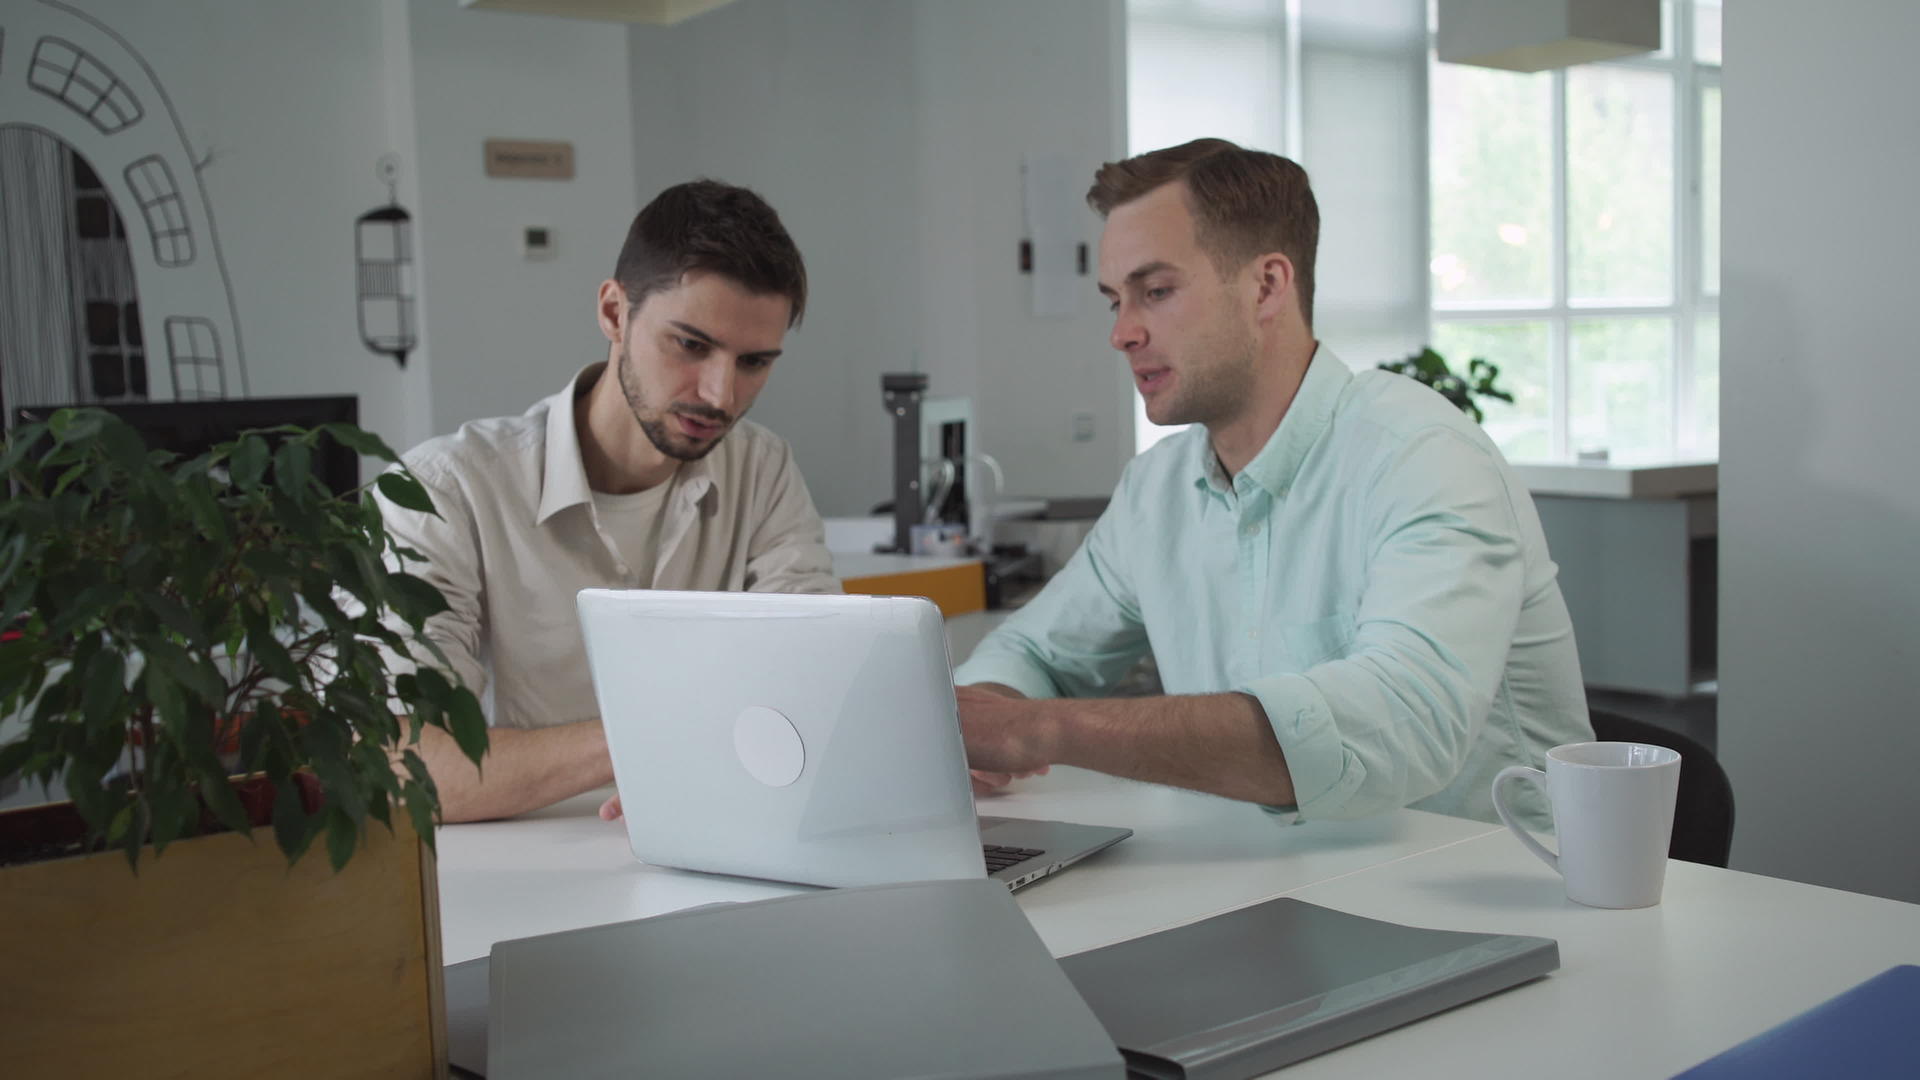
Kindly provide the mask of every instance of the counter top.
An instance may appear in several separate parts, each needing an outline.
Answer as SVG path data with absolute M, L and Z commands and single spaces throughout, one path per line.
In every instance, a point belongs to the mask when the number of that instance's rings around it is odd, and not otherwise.
M 1532 494 L 1631 499 L 1672 499 L 1717 494 L 1718 462 L 1700 462 L 1638 465 L 1513 462 L 1512 467 Z

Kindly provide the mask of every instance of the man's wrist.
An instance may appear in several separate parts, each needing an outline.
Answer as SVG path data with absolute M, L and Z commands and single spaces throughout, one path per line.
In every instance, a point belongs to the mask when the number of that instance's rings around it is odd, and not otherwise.
M 1068 698 L 1033 701 L 1029 726 L 1039 757 L 1048 764 L 1072 765 L 1081 723 L 1081 710 L 1077 701 Z

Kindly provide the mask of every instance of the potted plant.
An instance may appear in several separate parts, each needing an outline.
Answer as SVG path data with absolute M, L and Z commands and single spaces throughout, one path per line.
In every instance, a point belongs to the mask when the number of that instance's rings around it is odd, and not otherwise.
M 253 431 L 191 459 L 147 449 L 132 428 L 102 410 L 61 410 L 44 423 L 17 426 L 0 446 L 0 468 L 12 490 L 0 503 L 0 761 L 0 779 L 64 787 L 69 803 L 0 812 L 0 969 L 12 990 L 0 1017 L 7 1075 L 445 1074 L 437 899 L 431 851 L 437 807 L 432 779 L 412 747 L 426 724 L 446 729 L 477 764 L 486 748 L 486 725 L 474 695 L 422 661 L 436 652 L 421 628 L 447 605 L 435 587 L 399 568 L 418 556 L 388 536 L 373 501 L 330 492 L 310 468 L 323 438 L 391 463 L 398 458 L 379 438 L 346 424 Z M 425 489 L 402 467 L 373 481 L 396 504 L 431 512 Z M 252 831 L 271 823 L 271 844 Z
M 1500 370 L 1498 366 L 1478 357 L 1470 360 L 1467 374 L 1463 376 L 1451 370 L 1445 358 L 1430 346 L 1402 360 L 1382 362 L 1378 368 L 1407 376 L 1435 390 L 1462 411 L 1471 415 L 1477 423 L 1485 421 L 1483 411 L 1473 397 L 1478 396 L 1511 404 L 1514 399 L 1511 393 L 1495 385 Z

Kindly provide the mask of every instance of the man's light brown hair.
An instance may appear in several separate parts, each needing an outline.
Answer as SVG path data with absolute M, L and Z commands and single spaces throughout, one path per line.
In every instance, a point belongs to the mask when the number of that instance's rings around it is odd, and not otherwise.
M 1196 239 L 1224 278 L 1258 255 L 1278 251 L 1292 261 L 1303 320 L 1311 327 L 1319 213 L 1305 170 L 1289 158 L 1244 148 L 1224 139 L 1205 138 L 1102 165 L 1087 195 L 1088 204 L 1104 218 L 1113 210 L 1170 183 L 1186 181 L 1188 207 L 1196 223 Z

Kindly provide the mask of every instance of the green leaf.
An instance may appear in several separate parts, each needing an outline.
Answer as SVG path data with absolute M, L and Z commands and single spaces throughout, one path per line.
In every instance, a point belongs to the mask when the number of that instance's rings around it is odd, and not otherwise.
M 140 594 L 141 603 L 149 610 L 167 627 L 198 648 L 205 649 L 207 645 L 203 624 L 190 613 L 177 601 L 162 593 L 149 592 Z
M 392 572 L 384 575 L 393 610 L 413 628 L 418 629 L 430 617 L 450 609 L 444 596 L 435 586 L 421 578 L 405 572 Z
M 12 577 L 23 561 L 25 556 L 27 539 L 24 534 L 15 533 L 6 540 L 4 544 L 0 544 L 0 587 L 4 586 Z
M 274 481 L 277 489 L 291 498 L 299 499 L 305 496 L 311 475 L 312 450 L 306 443 L 295 440 L 289 440 L 281 444 L 274 457 Z
M 108 417 L 104 411 L 96 409 L 62 409 L 56 411 L 49 421 L 49 425 L 59 443 L 83 442 L 98 434 Z
M 82 689 L 82 713 L 85 724 L 98 729 L 118 720 L 117 709 L 125 694 L 125 666 L 123 657 L 117 649 L 107 648 L 94 654 L 87 665 L 85 683 Z
M 0 474 L 10 475 L 37 446 L 48 433 L 48 425 L 42 421 L 15 426 L 7 435 L 4 453 L 0 455 Z
M 0 627 L 9 627 L 33 602 L 38 582 L 30 580 L 22 580 L 14 585 L 6 594 L 4 601 L 0 603 Z
M 435 798 L 428 788 L 417 782 L 409 781 L 404 788 L 404 798 L 405 806 L 416 832 L 431 849 L 435 847 Z
M 196 822 L 198 806 L 191 792 L 183 787 L 169 785 L 150 788 L 148 794 L 153 820 L 151 842 L 157 855 L 163 853 L 166 847 L 176 839 L 193 831 Z
M 135 804 L 130 802 L 121 807 L 113 816 L 106 831 L 105 840 L 109 846 L 121 844 L 134 820 Z
M 298 685 L 301 681 L 301 671 L 285 647 L 277 638 L 263 612 L 250 608 L 243 611 L 242 620 L 246 630 L 246 643 L 256 661 L 272 676 L 288 686 Z
M 267 442 L 259 436 L 248 434 L 235 443 L 229 459 L 229 474 L 235 486 L 243 491 L 251 491 L 259 486 L 268 463 L 269 451 Z
M 158 664 L 168 677 L 199 700 L 200 704 L 209 709 L 220 710 L 225 708 L 226 687 L 215 670 L 203 659 L 196 659 L 175 643 L 161 639 L 149 639 L 140 643 L 147 657 Z
M 275 777 L 276 793 L 273 814 L 273 826 L 277 845 L 291 864 L 305 852 L 313 837 L 313 825 L 304 808 L 296 781 L 292 776 Z
M 350 859 L 355 849 L 358 833 L 358 825 L 336 805 L 326 810 L 327 824 L 327 843 L 330 862 L 335 872 L 341 870 Z
M 421 785 L 430 785 L 432 782 L 430 774 L 424 762 L 415 751 L 409 749 L 403 753 L 403 763 L 410 777 L 417 783 Z
M 336 422 L 319 425 L 319 429 L 356 453 L 365 456 L 376 457 L 389 462 L 398 462 L 398 456 L 379 436 L 347 423 Z
M 486 722 L 477 698 L 463 686 L 454 689 L 448 715 L 451 733 L 462 751 L 478 768 L 488 747 L 488 734 Z
M 50 494 L 57 495 L 63 492 L 83 473 L 88 469 L 90 463 L 83 461 L 74 464 L 64 471 L 57 480 Z
M 223 546 L 227 545 L 229 536 L 226 518 L 217 502 L 212 484 L 203 474 L 181 478 L 178 488 L 194 523 L 209 539 Z
M 439 516 L 425 488 L 411 475 L 395 472 L 384 472 L 377 478 L 376 483 L 382 495 L 397 505 L 407 509 Z
M 89 587 L 64 602 L 58 614 L 48 623 L 48 636 L 54 638 L 65 636 L 84 624 L 105 617 L 106 612 L 124 597 L 124 589 L 119 583 L 103 582 Z
M 220 823 L 230 830 L 243 834 L 251 834 L 252 823 L 245 808 L 234 791 L 230 778 L 225 775 L 224 770 L 217 769 L 210 772 L 200 772 L 201 783 L 198 788 L 199 795 Z

